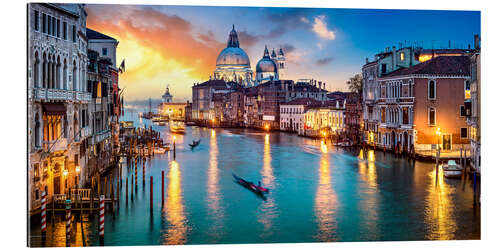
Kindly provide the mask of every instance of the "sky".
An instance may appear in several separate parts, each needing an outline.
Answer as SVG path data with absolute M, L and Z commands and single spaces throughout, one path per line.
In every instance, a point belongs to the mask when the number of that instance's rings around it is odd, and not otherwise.
M 473 43 L 473 34 L 480 34 L 480 11 L 383 10 L 363 9 L 341 9 L 232 7 L 123 5 L 102 5 L 86 4 L 88 27 L 118 40 L 117 57 L 117 64 L 125 60 L 126 70 L 120 77 L 119 84 L 124 89 L 125 101 L 138 101 L 150 98 L 160 99 L 168 83 L 175 102 L 191 100 L 191 88 L 195 82 L 205 82 L 213 73 L 217 56 L 226 45 L 233 23 L 238 34 L 241 48 L 248 54 L 253 71 L 257 62 L 262 58 L 265 44 L 271 49 L 283 48 L 287 62 L 285 79 L 296 80 L 302 78 L 313 78 L 327 83 L 328 91 L 347 90 L 346 81 L 355 74 L 359 74 L 366 57 L 373 61 L 374 55 L 387 47 L 416 45 L 426 48 L 448 48 L 449 44 L 456 48 L 464 48 Z

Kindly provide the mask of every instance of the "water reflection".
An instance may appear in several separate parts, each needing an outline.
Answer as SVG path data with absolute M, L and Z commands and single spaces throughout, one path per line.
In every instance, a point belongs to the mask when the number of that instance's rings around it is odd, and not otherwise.
M 220 195 L 221 197 L 218 181 L 219 183 L 219 179 L 218 158 L 219 152 L 217 142 L 216 131 L 212 128 L 210 139 L 209 164 L 208 172 L 207 173 L 208 177 L 207 186 L 207 204 L 209 209 L 208 213 L 211 221 L 213 221 L 210 230 L 208 230 L 212 240 L 217 240 L 221 234 L 223 230 L 221 230 L 223 213 L 220 209 Z
M 335 235 L 335 232 L 337 228 L 336 215 L 337 198 L 331 184 L 330 165 L 330 156 L 328 152 L 328 147 L 323 141 L 320 147 L 321 147 L 322 154 L 320 159 L 319 174 L 318 173 L 319 181 L 316 193 L 314 211 L 318 226 L 318 230 L 316 238 L 321 241 L 334 241 L 338 240 Z
M 378 219 L 379 193 L 377 181 L 377 171 L 375 163 L 375 153 L 372 149 L 365 152 L 361 149 L 360 156 L 361 156 L 358 162 L 358 169 L 359 175 L 361 179 L 365 184 L 361 192 L 363 199 L 360 200 L 360 207 L 365 211 L 362 215 L 364 218 L 362 227 L 365 227 L 367 232 L 371 232 L 368 236 L 369 239 L 377 239 L 379 234 L 378 227 Z M 362 158 L 366 153 L 366 160 Z
M 266 188 L 270 188 L 270 192 L 273 192 L 275 188 L 275 179 L 272 166 L 272 161 L 270 139 L 270 135 L 266 134 L 264 139 L 263 162 L 261 173 L 262 178 L 261 185 Z M 259 210 L 260 213 L 258 221 L 263 224 L 263 233 L 262 237 L 265 238 L 271 234 L 272 232 L 271 228 L 273 224 L 273 219 L 277 216 L 276 213 L 275 201 L 274 200 L 273 195 L 269 195 L 266 201 L 261 206 Z
M 181 172 L 178 163 L 175 161 L 170 161 L 170 169 L 168 175 L 169 183 L 168 185 L 166 205 L 163 209 L 162 215 L 168 217 L 166 218 L 169 223 L 167 231 L 163 236 L 163 244 L 182 244 L 186 243 L 186 235 L 188 228 L 187 222 L 184 210 L 183 197 L 181 183 Z
M 426 206 L 425 217 L 428 227 L 428 232 L 425 238 L 431 239 L 444 240 L 455 239 L 454 235 L 457 228 L 455 219 L 454 210 L 455 210 L 451 196 L 456 191 L 454 187 L 446 183 L 442 171 L 437 173 L 433 168 L 428 174 L 429 182 L 427 188 Z

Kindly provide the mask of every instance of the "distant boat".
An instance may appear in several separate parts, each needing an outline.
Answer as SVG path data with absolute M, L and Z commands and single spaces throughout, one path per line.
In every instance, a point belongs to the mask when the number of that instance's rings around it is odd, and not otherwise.
M 157 154 L 164 154 L 166 151 L 166 149 L 161 147 L 155 147 L 154 149 L 154 153 Z
M 200 144 L 201 140 L 200 138 L 198 141 L 193 140 L 193 143 L 188 145 L 192 148 L 190 149 L 192 149 Z
M 463 168 L 458 164 L 456 164 L 455 160 L 449 160 L 446 165 L 445 163 L 442 168 L 443 168 L 444 176 L 448 178 L 459 178 L 461 177 Z
M 170 125 L 170 130 L 172 133 L 176 133 L 183 134 L 185 133 L 185 128 L 183 124 L 178 122 L 172 122 Z

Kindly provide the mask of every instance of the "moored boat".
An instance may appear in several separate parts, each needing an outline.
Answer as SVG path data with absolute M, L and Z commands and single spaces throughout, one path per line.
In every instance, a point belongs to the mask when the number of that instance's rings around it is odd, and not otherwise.
M 172 122 L 170 125 L 170 130 L 172 133 L 176 133 L 183 134 L 185 133 L 185 129 L 184 125 L 178 122 Z
M 463 168 L 453 160 L 448 160 L 448 162 L 447 163 L 443 165 L 442 169 L 443 169 L 444 176 L 448 178 L 460 178 L 462 175 Z

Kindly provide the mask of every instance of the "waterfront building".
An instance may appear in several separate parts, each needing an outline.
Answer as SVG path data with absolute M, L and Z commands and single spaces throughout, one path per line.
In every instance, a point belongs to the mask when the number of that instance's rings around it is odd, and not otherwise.
M 321 101 L 321 102 L 308 105 L 307 110 L 303 115 L 301 127 L 300 125 L 298 133 L 300 135 L 312 137 L 329 137 L 340 138 L 345 131 L 345 100 L 336 100 L 334 101 L 330 100 L 328 101 Z
M 28 185 L 29 190 L 28 207 L 30 213 L 36 211 L 40 206 L 42 190 L 47 189 L 49 201 L 53 197 L 65 194 L 70 188 L 75 187 L 79 181 L 80 170 L 84 168 L 86 163 L 84 157 L 81 153 L 81 149 L 85 147 L 82 143 L 90 134 L 90 128 L 86 118 L 88 114 L 88 105 L 91 100 L 91 94 L 86 87 L 87 56 L 86 15 L 83 4 L 61 4 L 33 3 L 28 5 L 28 135 Z
M 378 65 L 377 61 L 369 62 L 367 57 L 366 64 L 362 67 L 363 87 L 362 95 L 363 127 L 363 137 L 368 144 L 371 145 L 378 143 L 378 136 L 379 114 L 379 110 L 376 104 L 379 96 L 378 89 L 378 84 L 377 80 L 378 76 L 377 71 Z
M 116 52 L 119 42 L 115 39 L 109 36 L 94 30 L 87 28 L 86 33 L 88 40 L 89 50 L 94 51 L 98 58 L 95 58 L 91 66 L 95 68 L 89 69 L 92 73 L 91 82 L 89 82 L 89 90 L 92 89 L 92 85 L 98 84 L 96 81 L 95 73 L 101 73 L 106 75 L 101 78 L 106 82 L 101 82 L 101 87 L 106 88 L 105 92 L 107 100 L 107 112 L 103 115 L 108 117 L 103 120 L 109 123 L 109 127 L 113 144 L 112 145 L 112 150 L 114 154 L 118 154 L 120 150 L 119 130 L 120 132 L 119 118 L 121 115 L 121 101 L 119 83 L 119 70 L 116 64 Z M 97 119 L 96 116 L 102 115 L 97 110 L 99 106 L 93 105 L 91 115 L 92 116 L 91 120 Z M 99 143 L 95 139 L 92 144 Z M 95 101 L 99 102 L 98 98 L 94 97 Z M 100 64 L 98 60 L 104 60 Z M 97 72 L 95 69 L 96 65 L 98 67 Z
M 158 106 L 158 114 L 163 117 L 167 117 L 172 120 L 180 121 L 184 121 L 186 119 L 185 115 L 185 111 L 186 107 L 189 104 L 186 102 L 173 102 L 173 97 L 171 93 L 170 92 L 168 85 L 167 86 L 165 92 L 162 96 L 162 101 Z
M 433 145 L 439 144 L 443 153 L 456 153 L 461 148 L 468 149 L 468 130 L 466 122 L 463 101 L 466 87 L 470 85 L 470 58 L 466 56 L 440 56 L 408 68 L 400 69 L 379 79 L 379 89 L 380 95 L 378 105 L 380 109 L 380 120 L 379 131 L 381 135 L 383 146 L 400 151 L 410 151 L 414 149 L 417 154 L 424 155 L 430 155 Z
M 475 52 L 471 55 L 471 73 L 470 86 L 465 86 L 465 99 L 464 103 L 466 112 L 467 122 L 469 127 L 470 147 L 470 156 L 472 169 L 479 173 L 481 172 L 481 96 L 481 58 L 479 42 L 479 36 L 477 35 L 473 38 L 475 38 L 474 48 Z
M 307 110 L 309 106 L 313 105 L 317 106 L 321 104 L 321 102 L 311 98 L 299 98 L 291 101 L 280 104 L 280 130 L 290 132 L 299 132 L 300 127 L 303 123 L 303 115 Z
M 345 106 L 345 133 L 346 137 L 353 143 L 358 144 L 361 140 L 362 136 L 361 131 L 361 125 L 363 121 L 363 115 L 362 104 L 360 96 L 358 93 L 349 93 L 346 99 Z M 372 137 L 375 133 L 371 133 Z M 371 137 L 372 141 L 375 139 Z
M 216 119 L 214 101 L 214 96 L 217 96 L 219 94 L 225 94 L 231 92 L 235 87 L 239 83 L 233 82 L 226 82 L 220 79 L 212 79 L 202 83 L 195 83 L 192 88 L 192 120 L 206 124 L 213 119 Z

